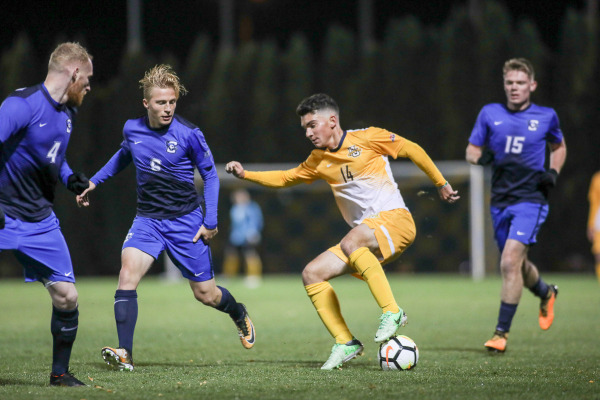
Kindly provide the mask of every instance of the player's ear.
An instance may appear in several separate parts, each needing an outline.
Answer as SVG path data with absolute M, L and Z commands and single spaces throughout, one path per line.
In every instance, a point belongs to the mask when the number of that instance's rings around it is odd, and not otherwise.
M 530 92 L 534 92 L 536 90 L 537 86 L 537 80 L 536 82 L 535 80 L 530 83 Z
M 329 118 L 329 122 L 330 128 L 334 128 L 337 124 L 337 116 L 335 114 L 331 114 Z
M 146 109 L 150 108 L 149 107 L 147 99 L 144 98 L 143 100 L 143 104 Z
M 77 66 L 73 72 L 72 77 L 71 79 L 73 83 L 77 81 L 78 73 L 79 73 L 79 69 Z

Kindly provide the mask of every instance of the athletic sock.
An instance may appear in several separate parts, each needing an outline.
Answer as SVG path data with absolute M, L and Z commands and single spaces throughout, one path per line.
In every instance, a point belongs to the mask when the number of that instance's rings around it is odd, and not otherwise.
M 543 299 L 547 298 L 549 287 L 540 277 L 537 282 L 531 287 L 529 289 L 534 295 Z
M 214 308 L 222 312 L 229 314 L 232 319 L 236 321 L 240 319 L 244 316 L 244 309 L 241 304 L 237 302 L 233 296 L 226 288 L 220 286 L 216 286 L 221 290 L 222 294 L 221 300 L 219 304 Z
M 136 290 L 117 290 L 115 294 L 114 311 L 116 323 L 119 342 L 119 347 L 126 349 L 131 356 L 132 354 L 134 332 L 138 314 L 138 307 L 137 294 Z
M 512 320 L 516 312 L 518 304 L 509 304 L 501 301 L 501 304 L 498 319 L 498 323 L 496 329 L 497 330 L 505 332 L 509 332 L 512 322 Z
M 383 313 L 390 311 L 396 314 L 400 309 L 394 298 L 391 288 L 380 263 L 375 256 L 367 247 L 361 247 L 353 252 L 349 257 L 349 262 L 352 267 L 358 271 L 367 283 L 372 294 L 378 304 L 382 309 Z
M 344 344 L 352 340 L 353 337 L 342 315 L 338 299 L 335 292 L 329 282 L 325 281 L 305 286 L 305 289 L 323 323 L 329 332 L 338 344 Z
M 53 348 L 52 375 L 62 375 L 68 371 L 71 352 L 77 334 L 78 324 L 78 308 L 67 311 L 62 311 L 53 306 L 51 322 L 51 331 L 53 338 Z

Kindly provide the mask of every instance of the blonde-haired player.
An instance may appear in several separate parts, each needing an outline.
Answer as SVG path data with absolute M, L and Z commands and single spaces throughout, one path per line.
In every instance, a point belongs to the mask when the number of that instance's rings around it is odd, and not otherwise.
M 101 353 L 106 363 L 115 369 L 133 371 L 133 337 L 138 314 L 137 285 L 164 250 L 188 282 L 196 300 L 229 315 L 235 323 L 242 345 L 249 350 L 255 343 L 255 331 L 245 306 L 237 301 L 227 289 L 215 284 L 209 242 L 218 232 L 217 209 L 220 184 L 212 154 L 200 129 L 175 113 L 179 95 L 186 92 L 177 75 L 169 65 L 158 65 L 148 71 L 140 82 L 144 93 L 143 104 L 148 114 L 140 118 L 128 120 L 123 129 L 123 141 L 119 150 L 90 180 L 90 187 L 77 197 L 78 205 L 89 206 L 88 193 L 133 162 L 135 166 L 137 182 L 137 214 L 122 246 L 120 275 L 115 295 L 114 310 L 119 346 L 102 348 Z M 202 209 L 194 183 L 194 167 L 198 170 L 204 182 L 205 214 Z
M 411 215 L 405 204 L 391 173 L 388 156 L 410 158 L 437 186 L 440 197 L 451 204 L 460 198 L 449 184 L 423 149 L 415 143 L 384 129 L 373 128 L 346 131 L 341 128 L 338 104 L 326 94 L 316 94 L 302 100 L 296 111 L 307 137 L 316 148 L 304 162 L 297 167 L 286 171 L 268 171 L 258 172 L 246 171 L 238 161 L 231 161 L 226 166 L 226 171 L 237 177 L 269 187 L 280 188 L 322 179 L 329 183 L 342 216 L 352 228 L 339 244 L 320 254 L 304 268 L 302 275 L 306 291 L 323 323 L 335 340 L 330 357 L 321 368 L 325 370 L 335 369 L 363 352 L 363 344 L 352 335 L 342 315 L 337 297 L 328 280 L 346 274 L 358 274 L 368 285 L 371 292 L 382 311 L 375 341 L 382 342 L 394 335 L 398 328 L 406 323 L 406 314 L 397 304 L 381 265 L 397 258 L 414 240 L 416 233 L 415 225 Z

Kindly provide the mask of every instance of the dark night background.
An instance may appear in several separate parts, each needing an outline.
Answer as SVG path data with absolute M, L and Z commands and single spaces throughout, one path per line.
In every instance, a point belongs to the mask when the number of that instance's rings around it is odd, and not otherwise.
M 59 41 L 81 41 L 95 58 L 92 90 L 81 107 L 67 154 L 71 168 L 93 175 L 119 147 L 123 123 L 144 113 L 137 83 L 147 69 L 158 63 L 172 63 L 191 93 L 181 99 L 176 111 L 202 128 L 218 165 L 234 159 L 247 163 L 301 163 L 311 151 L 311 144 L 304 138 L 293 109 L 303 97 L 316 92 L 329 92 L 340 104 L 342 128 L 349 129 L 372 125 L 384 127 L 421 144 L 435 161 L 464 161 L 464 150 L 477 113 L 486 102 L 504 102 L 500 69 L 507 58 L 519 56 L 533 60 L 539 84 L 533 102 L 557 109 L 568 147 L 567 161 L 550 199 L 551 213 L 529 255 L 542 271 L 592 273 L 592 259 L 585 233 L 587 218 L 587 191 L 591 175 L 600 168 L 600 134 L 600 52 L 597 11 L 591 22 L 586 16 L 586 1 L 481 1 L 481 16 L 472 18 L 466 1 L 373 1 L 375 44 L 371 52 L 364 52 L 359 41 L 358 16 L 359 1 L 235 0 L 234 49 L 226 52 L 220 45 L 219 1 L 141 1 L 143 48 L 139 53 L 127 53 L 127 1 L 4 1 L 0 45 L 0 88 L 2 99 L 15 88 L 36 84 L 44 79 L 48 57 Z M 305 190 L 251 190 L 267 215 L 262 250 L 266 272 L 299 272 L 312 257 L 336 243 L 347 230 L 327 187 L 304 184 Z M 135 173 L 131 166 L 93 193 L 91 208 L 77 209 L 72 195 L 59 184 L 55 206 L 78 275 L 115 275 L 119 269 L 121 244 L 135 214 Z M 428 180 L 398 179 L 401 192 L 417 223 L 417 239 L 391 270 L 423 272 L 468 272 L 469 186 L 467 180 L 454 177 L 453 186 L 461 192 L 462 200 L 453 206 L 440 203 Z M 219 273 L 223 247 L 227 238 L 230 183 L 223 181 L 219 206 L 219 234 L 212 245 L 215 269 Z M 18 276 L 21 270 L 11 254 L 0 253 L 0 276 Z M 497 251 L 491 243 L 487 272 L 497 272 Z M 391 161 L 404 168 L 406 161 Z

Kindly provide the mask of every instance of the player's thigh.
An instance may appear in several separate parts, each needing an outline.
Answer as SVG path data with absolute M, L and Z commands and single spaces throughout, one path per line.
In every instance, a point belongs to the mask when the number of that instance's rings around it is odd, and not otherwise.
M 73 268 L 69 251 L 64 237 L 60 229 L 59 223 L 56 215 L 52 214 L 42 221 L 33 223 L 18 221 L 19 226 L 11 232 L 18 238 L 18 246 L 14 249 L 16 257 L 24 267 L 25 273 L 25 281 L 30 282 L 34 281 L 47 282 L 75 282 Z
M 537 235 L 547 217 L 549 210 L 549 205 L 532 203 L 520 203 L 507 207 L 507 209 L 512 215 L 509 232 L 508 233 L 508 239 L 512 239 L 520 242 L 527 246 L 537 242 Z
M 380 260 L 384 264 L 394 260 L 400 256 L 414 241 L 416 236 L 416 226 L 412 217 L 409 211 L 405 209 L 395 209 L 381 212 L 375 217 L 367 218 L 362 223 L 374 230 L 374 234 L 377 242 L 379 253 L 373 252 Z
M 168 255 L 175 265 L 181 272 L 183 276 L 191 281 L 200 282 L 207 281 L 214 278 L 214 273 L 212 255 L 210 247 L 201 240 L 199 240 L 194 244 L 193 239 L 199 227 L 203 222 L 203 217 L 200 209 L 196 209 L 190 213 L 172 220 L 163 221 L 163 230 L 164 244 Z
M 339 255 L 329 250 L 327 250 L 308 263 L 302 272 L 303 282 L 306 285 L 327 281 L 341 275 L 347 274 L 353 272 L 347 264 L 340 256 L 341 256 L 347 259 L 339 249 Z
M 155 258 L 149 254 L 135 247 L 125 247 L 122 252 L 121 259 L 122 264 L 119 276 L 119 290 L 135 290 L 143 276 L 145 275 L 153 263 Z

